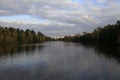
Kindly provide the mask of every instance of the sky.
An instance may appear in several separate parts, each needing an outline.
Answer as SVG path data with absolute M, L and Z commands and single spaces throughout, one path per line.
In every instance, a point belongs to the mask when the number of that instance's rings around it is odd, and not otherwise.
M 75 34 L 86 32 L 89 32 L 98 27 L 102 27 L 107 24 L 113 24 L 118 20 L 120 20 L 120 0 L 0 0 L 0 25 L 2 26 L 13 27 L 23 29 L 32 29 L 35 31 L 39 31 L 43 33 L 48 36 L 62 36 L 66 35 Z

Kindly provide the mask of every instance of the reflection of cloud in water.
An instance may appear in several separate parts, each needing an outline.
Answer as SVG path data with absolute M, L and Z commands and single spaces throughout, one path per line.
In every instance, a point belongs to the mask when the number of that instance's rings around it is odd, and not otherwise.
M 111 58 L 112 59 L 109 59 L 103 56 L 97 56 L 97 55 L 94 49 L 90 47 L 86 47 L 80 44 L 74 43 L 55 42 L 47 42 L 45 43 L 44 43 L 42 48 L 38 49 L 36 45 L 35 49 L 32 51 L 23 51 L 19 53 L 15 53 L 12 57 L 7 55 L 7 56 L 3 58 L 1 56 L 0 69 L 0 80 L 41 80 L 119 80 L 120 78 L 119 73 L 120 75 L 120 68 L 119 63 L 115 60 Z M 9 61 L 5 63 L 4 60 L 5 60 Z M 14 62 L 10 62 L 10 60 L 12 61 Z M 5 77 L 3 76 L 6 75 Z M 22 50 L 24 50 L 23 48 Z

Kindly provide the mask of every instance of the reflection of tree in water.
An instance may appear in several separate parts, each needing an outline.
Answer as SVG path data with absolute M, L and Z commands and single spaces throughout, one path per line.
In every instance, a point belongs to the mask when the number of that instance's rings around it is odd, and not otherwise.
M 38 46 L 34 45 L 3 45 L 5 46 L 0 46 L 0 57 L 9 55 L 12 56 L 15 54 L 16 54 L 25 53 L 23 52 L 30 54 L 28 53 L 33 52 L 37 50 L 38 50 L 38 51 L 42 49 L 43 45 L 36 45 Z
M 98 55 L 104 54 L 107 58 L 114 58 L 118 61 L 120 62 L 120 47 L 114 46 L 96 46 L 95 48 L 95 52 L 96 51 Z
M 119 46 L 115 46 L 109 45 L 110 46 L 106 45 L 99 45 L 87 44 L 83 44 L 83 46 L 87 48 L 91 48 L 95 49 L 96 54 L 100 55 L 104 55 L 106 57 L 110 59 L 113 58 L 117 60 L 119 63 L 120 61 L 120 47 Z
M 18 46 L 17 49 L 18 47 L 18 52 L 25 52 L 29 53 L 30 52 L 34 52 L 35 51 L 37 47 L 34 45 L 27 45 L 23 46 Z

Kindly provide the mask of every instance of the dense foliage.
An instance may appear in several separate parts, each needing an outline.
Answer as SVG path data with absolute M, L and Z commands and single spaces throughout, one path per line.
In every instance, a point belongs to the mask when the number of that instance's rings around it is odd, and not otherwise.
M 10 27 L 11 28 L 4 27 L 0 27 L 0 44 L 11 44 L 26 43 L 37 43 L 45 41 L 51 39 L 40 32 L 38 32 L 36 33 L 35 31 L 27 29 L 25 31 L 23 30 Z
M 93 29 L 95 30 L 89 33 L 85 32 L 87 33 L 84 33 L 84 35 L 80 36 L 69 37 L 71 36 L 68 37 L 68 36 L 63 39 L 65 41 L 72 41 L 76 42 L 91 43 L 106 44 L 120 44 L 120 22 L 119 19 L 116 23 L 116 24 L 111 25 L 109 24 L 103 27 L 104 28 L 100 27 L 96 28 L 98 29 Z

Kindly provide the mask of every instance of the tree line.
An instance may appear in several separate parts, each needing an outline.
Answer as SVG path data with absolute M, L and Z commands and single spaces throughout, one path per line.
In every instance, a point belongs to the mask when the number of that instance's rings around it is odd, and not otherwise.
M 30 29 L 23 30 L 18 28 L 18 29 L 11 27 L 7 28 L 9 27 L 4 27 L 0 26 L 0 44 L 16 44 L 31 43 L 37 43 L 45 41 L 50 40 L 50 37 L 45 36 L 45 35 L 40 32 L 37 32 L 37 33 L 33 30 L 28 30 Z
M 84 32 L 84 34 L 80 36 L 75 36 L 73 37 L 69 36 L 65 36 L 65 38 L 61 40 L 68 41 L 80 42 L 85 43 L 91 43 L 106 44 L 116 44 L 114 45 L 119 44 L 120 44 L 120 21 L 119 20 L 115 23 L 117 24 L 109 24 L 103 27 L 99 27 L 95 29 L 91 32 Z

